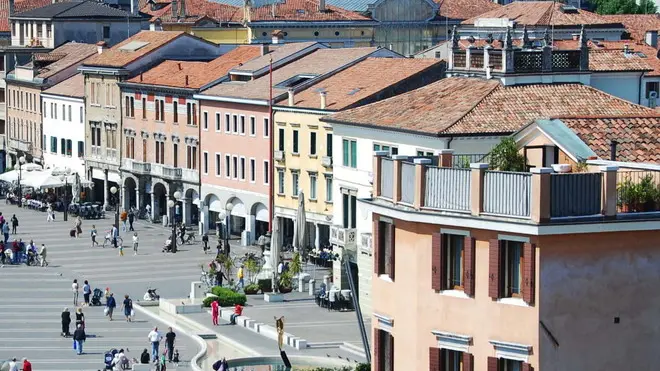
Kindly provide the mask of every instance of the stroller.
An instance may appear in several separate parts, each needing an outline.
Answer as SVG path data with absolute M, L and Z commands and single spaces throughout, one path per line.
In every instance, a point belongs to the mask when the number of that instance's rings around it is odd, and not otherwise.
M 104 356 L 104 360 L 105 366 L 104 370 L 113 370 L 113 363 L 112 365 L 115 356 L 118 352 L 118 350 L 116 349 L 111 349 L 111 350 L 105 353 Z
M 101 298 L 103 295 L 103 293 L 101 289 L 97 288 L 93 290 L 93 295 L 91 299 L 91 305 L 94 306 L 100 306 L 102 305 Z
M 172 242 L 171 238 L 168 238 L 165 243 L 162 250 L 163 253 L 167 253 L 172 252 Z

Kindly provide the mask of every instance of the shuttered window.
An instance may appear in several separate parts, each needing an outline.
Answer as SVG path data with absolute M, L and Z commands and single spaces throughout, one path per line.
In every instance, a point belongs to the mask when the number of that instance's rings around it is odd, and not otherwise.
M 395 226 L 391 223 L 380 221 L 378 221 L 377 234 L 378 234 L 376 247 L 378 250 L 377 256 L 378 260 L 377 269 L 377 274 L 389 276 L 393 281 L 395 277 Z
M 522 298 L 528 305 L 533 305 L 535 296 L 535 270 L 536 262 L 535 255 L 536 245 L 529 243 L 525 243 L 517 241 L 501 240 L 491 240 L 489 247 L 489 296 L 494 299 L 511 297 Z

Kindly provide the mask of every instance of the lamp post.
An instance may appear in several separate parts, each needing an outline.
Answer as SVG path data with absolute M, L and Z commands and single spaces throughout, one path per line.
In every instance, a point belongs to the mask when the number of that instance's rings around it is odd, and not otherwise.
M 227 252 L 227 256 L 229 256 L 230 248 L 229 244 L 231 212 L 234 206 L 232 203 L 228 202 L 225 207 L 226 211 L 225 216 L 225 235 L 224 233 L 225 241 L 225 251 Z
M 64 215 L 63 220 L 66 221 L 68 220 L 68 196 L 67 198 L 68 179 L 66 175 L 61 175 L 60 178 L 61 181 L 65 182 L 64 195 Z
M 109 189 L 115 202 L 115 219 L 114 224 L 116 228 L 119 228 L 119 209 L 118 204 L 119 202 L 118 197 L 119 199 L 118 191 L 117 187 L 113 186 Z
M 25 163 L 26 163 L 26 159 L 24 155 L 19 158 L 19 167 L 18 188 L 18 193 L 17 198 L 22 201 L 22 189 L 21 185 L 22 175 L 22 168 Z M 24 202 L 20 202 L 18 206 L 22 208 L 23 203 Z
M 177 253 L 176 219 L 176 215 L 173 215 L 171 224 L 172 226 L 172 253 Z M 179 200 L 181 199 L 182 195 L 180 191 L 175 191 L 173 195 L 173 201 L 171 198 L 168 202 L 168 207 L 172 210 L 172 214 L 175 214 L 175 208 Z

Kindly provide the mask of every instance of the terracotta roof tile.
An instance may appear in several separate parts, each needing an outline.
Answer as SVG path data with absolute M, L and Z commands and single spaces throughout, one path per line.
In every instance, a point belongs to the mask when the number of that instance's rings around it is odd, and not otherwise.
M 551 25 L 564 26 L 575 26 L 601 24 L 614 24 L 621 23 L 603 17 L 603 16 L 581 9 L 576 13 L 565 13 L 560 10 L 564 4 L 560 2 L 542 1 L 515 1 L 498 9 L 484 13 L 462 22 L 464 24 L 474 24 L 477 19 L 482 18 L 506 18 L 520 25 L 537 26 Z
M 278 45 L 268 45 L 270 52 L 263 56 L 254 59 L 246 63 L 239 67 L 232 69 L 232 71 L 253 72 L 269 66 L 271 58 L 274 64 L 275 63 L 316 44 L 316 42 L 302 42 L 298 43 L 290 43 Z
M 603 15 L 604 18 L 612 22 L 622 23 L 626 29 L 630 34 L 631 38 L 636 41 L 644 41 L 646 31 L 651 30 L 660 31 L 660 14 L 624 14 L 620 15 Z
M 463 20 L 475 17 L 486 12 L 501 8 L 501 5 L 489 0 L 434 0 L 440 6 L 439 11 L 439 15 L 452 19 L 459 19 Z
M 561 119 L 565 124 L 572 130 L 601 158 L 609 158 L 611 140 L 617 140 L 617 160 L 627 162 L 645 162 L 660 163 L 660 117 L 632 117 L 630 118 L 595 118 L 573 119 Z
M 427 70 L 434 66 L 438 66 L 444 62 L 440 60 L 430 59 L 383 58 L 369 58 L 349 68 L 327 78 L 295 94 L 295 107 L 320 108 L 320 101 L 319 92 L 322 90 L 326 92 L 326 109 L 338 111 L 344 109 L 385 89 L 417 74 Z
M 643 43 L 637 43 L 631 40 L 609 41 L 592 41 L 590 40 L 588 44 L 590 48 L 595 50 L 618 51 L 622 52 L 627 47 L 629 51 L 638 57 L 644 60 L 644 63 L 648 65 L 651 70 L 645 75 L 650 76 L 660 76 L 660 60 L 658 56 L 660 53 L 655 48 Z M 576 49 L 578 42 L 573 40 L 557 40 L 553 42 L 554 46 L 560 49 Z M 590 68 L 591 66 L 591 56 L 590 58 Z
M 16 13 L 34 9 L 42 7 L 48 5 L 52 4 L 52 0 L 15 0 L 14 5 L 14 12 Z M 0 32 L 9 32 L 11 31 L 8 18 L 9 18 L 9 0 L 0 0 Z
M 373 21 L 372 19 L 355 12 L 349 11 L 341 8 L 326 4 L 326 11 L 319 11 L 319 0 L 289 0 L 281 2 L 277 2 L 275 9 L 275 17 L 273 17 L 272 6 L 269 5 L 251 8 L 250 17 L 250 22 L 271 21 L 368 21 Z
M 207 0 L 185 0 L 187 18 L 177 17 L 172 14 L 172 6 L 171 1 L 167 1 L 168 4 L 162 8 L 154 11 L 151 10 L 151 5 L 147 4 L 141 11 L 152 16 L 151 22 L 158 20 L 163 23 L 194 23 L 205 17 L 209 17 L 218 22 L 241 22 L 243 15 L 243 9 L 235 6 L 215 2 Z M 177 3 L 181 6 L 181 2 Z
M 321 75 L 337 69 L 358 59 L 365 57 L 378 49 L 374 47 L 358 48 L 320 49 L 304 57 L 275 70 L 272 77 L 274 86 L 286 80 L 294 77 L 298 75 Z M 257 79 L 245 82 L 228 82 L 219 84 L 209 89 L 205 90 L 202 94 L 215 96 L 240 98 L 249 99 L 269 99 L 269 76 L 265 75 Z M 286 93 L 286 89 L 274 87 L 274 96 Z
M 64 70 L 70 67 L 80 63 L 87 58 L 97 53 L 97 48 L 95 44 L 90 44 L 70 42 L 57 48 L 43 56 L 35 55 L 35 61 L 51 61 L 53 62 L 44 67 L 39 68 L 39 74 L 35 77 L 44 78 L 51 77 Z
M 646 59 L 634 53 L 626 53 L 622 51 L 612 50 L 590 50 L 589 55 L 589 69 L 592 71 L 653 71 L 653 67 L 646 63 Z
M 226 75 L 231 68 L 250 60 L 260 55 L 260 48 L 257 46 L 240 46 L 210 62 L 165 61 L 145 72 L 128 80 L 128 82 L 132 83 L 197 89 Z M 186 84 L 186 77 L 189 82 Z
M 578 84 L 536 84 L 516 86 L 501 86 L 497 81 L 472 78 L 447 78 L 419 89 L 372 104 L 338 113 L 332 116 L 327 120 L 359 124 L 381 126 L 435 135 L 442 134 L 490 134 L 514 132 L 534 119 L 563 116 L 620 117 L 629 117 L 635 115 L 657 116 L 657 111 L 630 103 L 590 87 Z
M 57 95 L 76 98 L 84 98 L 84 76 L 80 73 L 75 75 L 44 91 L 44 93 L 48 94 Z
M 123 67 L 149 53 L 155 50 L 181 36 L 188 35 L 184 32 L 178 31 L 142 31 L 136 34 L 120 43 L 105 51 L 101 54 L 91 58 L 84 63 L 83 65 L 113 67 Z M 148 44 L 134 51 L 119 50 L 125 45 L 134 41 L 149 43 Z

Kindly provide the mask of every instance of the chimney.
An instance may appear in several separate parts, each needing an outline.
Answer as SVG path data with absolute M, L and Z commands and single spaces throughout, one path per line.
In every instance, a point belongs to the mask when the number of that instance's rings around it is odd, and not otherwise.
M 178 18 L 178 2 L 177 0 L 173 0 L 171 3 L 171 13 L 173 18 Z
M 624 53 L 624 54 L 628 54 L 629 52 L 629 46 L 628 44 L 624 44 L 624 49 L 623 47 Z
M 319 0 L 319 4 L 318 8 L 319 12 L 325 12 L 326 10 L 326 4 L 325 0 Z
M 178 62 L 178 69 L 181 70 L 182 70 L 181 62 Z
M 616 161 L 617 146 L 618 142 L 615 140 L 611 140 L 610 145 L 610 160 L 612 161 Z
M 97 46 L 97 50 L 98 54 L 102 54 L 105 49 L 106 51 L 107 47 L 107 43 L 104 41 L 100 41 L 96 44 Z
M 273 2 L 271 6 L 271 15 L 274 19 L 276 16 L 276 2 Z
M 10 16 L 14 15 L 15 9 L 14 4 L 14 0 L 9 0 L 9 16 Z
M 294 106 L 295 102 L 294 101 L 294 91 L 293 89 L 289 89 L 288 92 L 288 105 L 290 106 Z
M 140 82 L 144 81 L 143 80 L 143 73 L 140 73 Z
M 280 30 L 274 30 L 272 33 L 272 43 L 275 44 L 279 44 L 283 36 L 283 32 Z
M 657 48 L 658 44 L 658 31 L 656 30 L 648 30 L 650 31 L 646 31 L 645 37 L 645 41 L 647 45 Z
M 269 48 L 268 44 L 261 44 L 261 56 L 263 56 L 269 53 Z
M 320 109 L 326 109 L 326 100 L 327 92 L 325 91 L 321 91 L 320 94 Z

